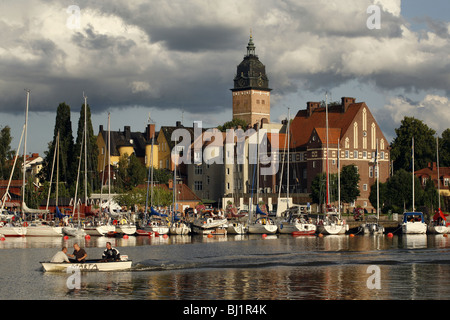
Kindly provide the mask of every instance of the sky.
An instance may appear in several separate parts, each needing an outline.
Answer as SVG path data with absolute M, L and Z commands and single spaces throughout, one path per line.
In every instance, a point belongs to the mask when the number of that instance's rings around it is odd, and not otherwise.
M 26 89 L 31 90 L 28 122 L 27 151 L 43 155 L 52 139 L 58 103 L 65 102 L 71 106 L 73 131 L 75 136 L 84 92 L 91 108 L 94 133 L 98 135 L 99 125 L 107 126 L 107 117 L 110 112 L 112 130 L 123 130 L 124 126 L 131 126 L 132 131 L 144 131 L 150 117 L 158 127 L 181 121 L 188 127 L 195 121 L 202 121 L 205 128 L 217 126 L 232 119 L 231 90 L 237 66 L 243 59 L 251 30 L 257 54 L 266 67 L 271 91 L 271 122 L 279 122 L 290 113 L 292 117 L 310 101 L 323 101 L 327 91 L 330 102 L 347 96 L 366 102 L 389 142 L 395 137 L 395 130 L 405 116 L 413 116 L 423 121 L 439 134 L 450 126 L 450 23 L 449 18 L 450 4 L 448 0 L 218 0 L 141 0 L 119 1 L 55 0 L 1 0 L 0 8 L 0 127 L 9 126 L 13 137 L 11 149 L 17 148 L 25 119 Z M 374 5 L 379 9 L 379 16 L 371 9 Z

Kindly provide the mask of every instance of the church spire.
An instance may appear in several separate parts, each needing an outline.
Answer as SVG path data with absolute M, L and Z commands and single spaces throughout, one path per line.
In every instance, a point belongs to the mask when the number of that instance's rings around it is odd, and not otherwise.
M 255 46 L 253 42 L 252 34 L 252 30 L 250 28 L 250 37 L 247 48 L 247 56 L 251 56 L 251 55 L 255 56 L 256 55 L 255 52 Z

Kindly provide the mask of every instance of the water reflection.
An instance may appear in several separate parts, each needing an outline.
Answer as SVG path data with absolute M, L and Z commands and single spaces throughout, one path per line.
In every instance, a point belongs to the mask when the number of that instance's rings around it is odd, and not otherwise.
M 285 300 L 308 299 L 450 299 L 450 273 L 449 239 L 440 235 L 407 235 L 390 238 L 381 235 L 333 236 L 322 237 L 277 235 L 272 239 L 268 237 L 241 235 L 213 236 L 181 236 L 149 237 L 141 236 L 124 238 L 92 237 L 89 241 L 82 238 L 68 238 L 40 237 L 10 238 L 0 243 L 0 269 L 1 275 L 0 298 L 23 299 L 192 299 L 219 299 L 242 300 L 267 299 Z M 80 290 L 68 290 L 66 283 L 68 274 L 43 273 L 38 266 L 43 257 L 50 257 L 62 246 L 72 247 L 75 242 L 79 242 L 91 257 L 100 256 L 108 241 L 133 259 L 134 266 L 132 271 L 108 273 L 82 273 Z M 367 284 L 369 277 L 368 268 L 373 265 L 379 266 L 381 289 L 370 289 Z

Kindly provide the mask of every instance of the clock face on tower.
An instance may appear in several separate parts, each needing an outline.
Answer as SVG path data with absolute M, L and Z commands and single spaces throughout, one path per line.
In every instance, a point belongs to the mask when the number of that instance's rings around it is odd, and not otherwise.
M 242 87 L 245 85 L 245 80 L 241 78 L 240 80 L 239 78 L 238 84 L 241 88 Z

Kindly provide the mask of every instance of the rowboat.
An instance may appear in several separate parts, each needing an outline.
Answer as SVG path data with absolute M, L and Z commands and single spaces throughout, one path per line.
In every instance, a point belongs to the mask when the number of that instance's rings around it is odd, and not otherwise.
M 101 271 L 121 271 L 130 269 L 132 265 L 132 260 L 128 260 L 126 256 L 123 256 L 120 261 L 104 262 L 100 259 L 86 260 L 86 263 L 69 263 L 41 262 L 42 267 L 45 272 L 67 272 L 68 267 L 72 269 L 72 270 L 77 269 L 84 272 Z

